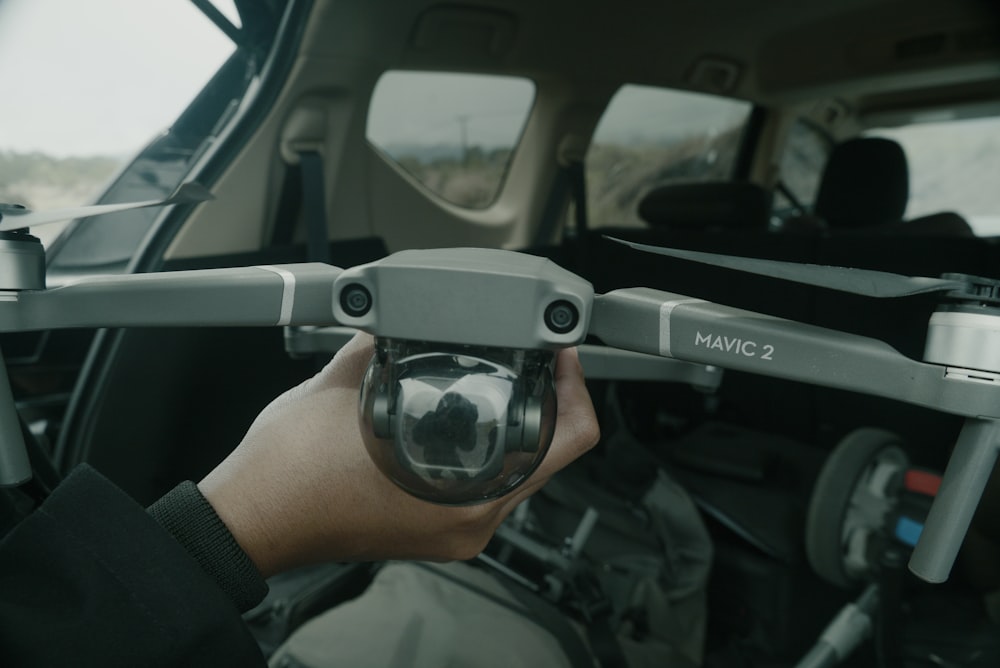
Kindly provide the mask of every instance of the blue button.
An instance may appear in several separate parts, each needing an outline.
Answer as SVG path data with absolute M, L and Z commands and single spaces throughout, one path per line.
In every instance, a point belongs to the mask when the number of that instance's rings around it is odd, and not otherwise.
M 895 529 L 895 535 L 898 540 L 911 547 L 915 546 L 923 530 L 923 524 L 902 515 L 897 521 Z

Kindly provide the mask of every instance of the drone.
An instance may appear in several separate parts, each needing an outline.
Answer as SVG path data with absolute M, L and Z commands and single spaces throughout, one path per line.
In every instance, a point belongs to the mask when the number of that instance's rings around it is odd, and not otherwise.
M 881 341 L 644 287 L 624 288 L 596 295 L 590 283 L 546 259 L 503 249 L 463 248 L 400 251 L 378 261 L 348 269 L 312 263 L 92 277 L 46 289 L 44 249 L 26 228 L 51 222 L 135 208 L 202 202 L 212 197 L 205 188 L 189 182 L 166 199 L 37 213 L 7 204 L 0 207 L 0 333 L 84 327 L 215 326 L 283 326 L 304 334 L 285 345 L 290 350 L 307 339 L 359 329 L 375 336 L 375 353 L 362 387 L 359 414 L 369 453 L 381 471 L 417 497 L 445 504 L 475 503 L 507 493 L 526 479 L 544 456 L 554 428 L 555 408 L 552 373 L 556 350 L 578 345 L 589 377 L 675 380 L 711 389 L 718 386 L 723 368 L 894 399 L 966 418 L 909 565 L 911 572 L 929 583 L 946 582 L 1000 450 L 1000 329 L 1000 281 L 958 274 L 932 278 L 692 252 L 621 241 L 636 250 L 877 298 L 939 293 L 945 296 L 930 319 L 923 361 L 913 360 Z M 0 362 L 0 486 L 14 487 L 33 476 L 5 368 Z M 605 345 L 585 344 L 590 335 Z

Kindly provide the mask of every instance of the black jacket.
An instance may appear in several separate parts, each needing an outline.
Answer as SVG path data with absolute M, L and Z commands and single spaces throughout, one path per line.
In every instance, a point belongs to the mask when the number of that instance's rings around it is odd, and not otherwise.
M 147 511 L 93 470 L 83 466 L 72 473 L 41 506 L 20 523 L 0 543 L 0 666 L 132 666 L 263 666 L 265 660 L 239 614 L 262 598 L 267 588 L 245 554 L 191 482 L 179 487 Z

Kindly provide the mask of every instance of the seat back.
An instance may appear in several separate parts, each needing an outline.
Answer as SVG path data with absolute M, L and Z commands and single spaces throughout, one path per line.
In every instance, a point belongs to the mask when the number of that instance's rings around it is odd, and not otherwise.
M 662 186 L 651 191 L 640 201 L 638 209 L 639 217 L 654 227 L 664 227 L 674 229 L 709 230 L 719 229 L 764 230 L 768 225 L 772 201 L 771 193 L 755 183 L 728 181 L 679 183 Z
M 909 194 L 909 172 L 905 154 L 901 146 L 893 140 L 876 137 L 860 137 L 845 141 L 834 147 L 825 166 L 814 208 L 814 214 L 825 220 L 830 229 L 851 229 L 868 228 L 897 223 L 903 220 Z

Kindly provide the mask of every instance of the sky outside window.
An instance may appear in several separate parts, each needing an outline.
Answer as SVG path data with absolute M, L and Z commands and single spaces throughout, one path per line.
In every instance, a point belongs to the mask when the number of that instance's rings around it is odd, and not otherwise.
M 4 93 L 0 109 L 0 151 L 41 152 L 54 156 L 131 155 L 173 122 L 234 49 L 232 42 L 187 0 L 0 0 L 0 84 Z M 221 11 L 233 17 L 232 0 L 218 4 Z

